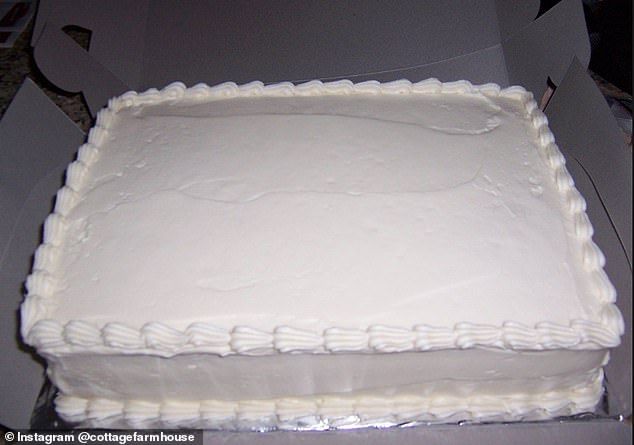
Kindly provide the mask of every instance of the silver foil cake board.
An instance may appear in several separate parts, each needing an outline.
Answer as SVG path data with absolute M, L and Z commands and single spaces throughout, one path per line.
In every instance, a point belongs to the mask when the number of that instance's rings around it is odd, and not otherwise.
M 504 437 L 507 442 L 512 439 L 513 443 L 532 444 L 538 438 L 542 445 L 567 443 L 567 437 L 584 438 L 575 442 L 591 444 L 610 438 L 607 443 L 626 443 L 631 442 L 632 427 L 622 422 L 619 416 L 611 417 L 607 414 L 609 394 L 606 393 L 596 413 L 545 421 L 539 421 L 522 424 L 515 422 L 505 423 L 501 422 L 473 424 L 466 422 L 447 424 L 428 424 L 411 422 L 387 428 L 348 427 L 345 431 L 328 430 L 324 431 L 271 431 L 263 432 L 203 431 L 204 443 L 260 443 L 283 444 L 287 443 L 314 444 L 381 444 L 401 441 L 406 444 L 417 443 L 423 438 L 425 444 L 482 443 L 501 443 L 499 437 Z M 50 380 L 46 379 L 35 405 L 31 419 L 31 428 L 38 430 L 66 430 L 77 426 L 62 420 L 55 410 L 54 401 L 57 392 Z M 589 426 L 594 422 L 603 422 L 609 432 Z M 427 431 L 424 435 L 418 431 L 423 428 Z
M 83 93 L 93 115 L 112 97 L 130 89 L 142 90 L 179 80 L 191 86 L 197 83 L 239 82 L 350 78 L 354 81 L 438 78 L 443 81 L 465 79 L 477 83 L 520 84 L 541 98 L 549 79 L 558 86 L 545 111 L 579 189 L 588 201 L 588 212 L 595 228 L 595 240 L 607 257 L 606 270 L 619 292 L 618 304 L 627 322 L 623 345 L 613 351 L 607 370 L 608 402 L 604 418 L 590 417 L 585 420 L 485 425 L 455 425 L 310 433 L 209 433 L 215 440 L 236 443 L 318 443 L 401 442 L 410 443 L 621 443 L 631 435 L 631 424 L 614 420 L 632 415 L 631 231 L 632 183 L 632 157 L 601 94 L 585 71 L 591 53 L 580 0 L 565 0 L 537 19 L 538 0 L 516 2 L 488 0 L 473 2 L 402 1 L 375 4 L 361 0 L 341 2 L 268 2 L 256 5 L 239 1 L 187 2 L 114 1 L 98 3 L 75 0 L 40 1 L 32 42 L 36 64 L 49 81 L 67 91 Z M 2 360 L 0 364 L 0 422 L 11 427 L 27 427 L 44 375 L 43 363 L 19 341 L 17 311 L 23 296 L 23 282 L 30 269 L 30 259 L 41 237 L 41 224 L 50 210 L 65 168 L 84 135 L 28 80 L 0 124 L 0 223 L 0 285 Z M 91 30 L 90 50 L 85 51 L 63 32 L 69 24 Z

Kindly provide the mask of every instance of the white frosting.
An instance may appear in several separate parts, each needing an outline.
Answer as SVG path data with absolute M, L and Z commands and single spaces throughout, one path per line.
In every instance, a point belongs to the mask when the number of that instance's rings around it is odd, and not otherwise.
M 618 345 L 623 322 L 614 304 L 615 293 L 602 268 L 605 259 L 591 240 L 592 228 L 584 212 L 585 204 L 575 189 L 543 116 L 530 95 L 520 88 L 474 87 L 464 81 L 445 85 L 433 80 L 424 82 L 303 84 L 197 86 L 187 90 L 180 84 L 112 100 L 67 172 L 67 185 L 59 192 L 55 212 L 45 222 L 45 242 L 38 250 L 24 308 L 24 335 L 40 348 L 132 348 L 168 354 L 191 349 L 220 353 L 238 352 L 437 349 L 481 345 L 532 349 L 606 347 Z M 394 332 L 385 337 L 381 328 L 390 326 L 402 337 L 393 345 Z
M 518 87 L 474 86 L 465 81 L 443 84 L 433 79 L 415 84 L 405 81 L 388 83 L 314 82 L 296 86 L 289 83 L 183 87 L 181 83 L 139 94 L 131 92 L 110 101 L 67 173 L 67 179 L 44 226 L 44 242 L 37 250 L 22 310 L 22 336 L 52 362 L 78 353 L 86 362 L 123 353 L 176 358 L 181 353 L 272 356 L 305 353 L 438 351 L 487 347 L 502 350 L 573 350 L 582 357 L 619 344 L 624 322 L 615 304 L 615 290 L 603 270 L 605 258 L 592 240 L 592 226 L 544 117 L 530 94 Z M 98 418 L 117 411 L 130 424 L 154 421 L 190 422 L 195 415 L 214 425 L 225 421 L 277 425 L 293 418 L 296 404 L 306 425 L 322 425 L 332 399 L 282 402 L 274 395 L 262 402 L 246 396 L 238 409 L 212 397 L 185 408 L 169 400 L 128 402 L 125 392 L 112 399 L 91 392 L 78 394 L 98 383 L 75 375 L 74 384 L 65 385 L 58 409 L 68 417 Z M 500 398 L 488 410 L 478 393 L 465 404 L 447 400 L 446 412 L 429 400 L 412 402 L 410 421 L 430 413 L 419 406 L 434 406 L 433 418 L 520 418 L 535 410 L 545 416 L 582 411 L 596 403 L 601 393 L 600 365 L 575 368 L 576 375 L 594 373 L 593 385 L 565 380 L 552 387 L 554 404 L 548 407 L 524 393 L 515 394 L 522 411 Z M 362 420 L 375 404 L 367 393 L 334 410 Z M 61 365 L 51 375 L 58 385 L 73 371 Z
M 379 423 L 385 426 L 413 422 L 433 423 L 466 420 L 533 420 L 591 411 L 602 393 L 600 367 L 608 360 L 604 351 L 561 351 L 515 352 L 496 350 L 471 349 L 391 354 L 285 354 L 256 357 L 235 356 L 219 357 L 207 354 L 182 354 L 168 359 L 149 355 L 93 355 L 90 360 L 77 353 L 49 360 L 49 373 L 63 394 L 56 403 L 62 417 L 85 426 L 108 427 L 143 426 L 148 427 L 181 426 L 233 429 L 289 428 L 318 429 L 352 427 Z M 240 385 L 227 384 L 234 381 Z
M 246 431 L 289 430 L 296 431 L 343 429 L 370 427 L 406 426 L 468 421 L 483 422 L 536 421 L 578 414 L 592 411 L 602 393 L 602 372 L 590 385 L 571 391 L 554 391 L 545 395 L 525 393 L 516 396 L 496 397 L 489 396 L 468 398 L 462 397 L 430 399 L 416 396 L 388 397 L 322 397 L 309 400 L 295 399 L 256 400 L 241 402 L 232 402 L 211 400 L 190 402 L 167 401 L 162 403 L 151 403 L 135 401 L 126 402 L 98 399 L 90 400 L 67 396 L 59 396 L 56 400 L 56 409 L 65 420 L 90 428 L 198 428 Z

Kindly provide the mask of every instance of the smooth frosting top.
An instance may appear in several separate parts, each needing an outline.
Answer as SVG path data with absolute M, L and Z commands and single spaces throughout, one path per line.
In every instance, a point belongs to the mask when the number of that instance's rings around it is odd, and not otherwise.
M 86 168 L 68 174 L 71 185 L 57 199 L 69 202 L 61 214 L 57 238 L 36 262 L 47 263 L 45 283 L 39 286 L 48 294 L 44 318 L 64 325 L 79 320 L 97 330 L 115 322 L 136 331 L 152 323 L 181 332 L 199 322 L 226 332 L 242 327 L 271 333 L 282 325 L 317 334 L 333 327 L 364 331 L 376 325 L 412 329 L 418 326 L 456 327 L 463 323 L 498 327 L 510 323 L 532 327 L 542 322 L 569 327 L 574 320 L 601 324 L 605 319 L 605 301 L 614 298 L 609 282 L 602 274 L 602 258 L 596 246 L 580 241 L 592 227 L 575 212 L 547 153 L 549 141 L 537 124 L 546 119 L 527 104 L 526 93 L 499 94 L 499 89 L 462 91 L 451 88 L 432 92 L 329 94 L 323 90 L 315 94 L 217 95 L 207 99 L 200 93 L 178 98 L 153 90 L 143 96 L 126 95 L 103 115 L 83 155 Z M 587 266 L 596 256 L 599 266 Z

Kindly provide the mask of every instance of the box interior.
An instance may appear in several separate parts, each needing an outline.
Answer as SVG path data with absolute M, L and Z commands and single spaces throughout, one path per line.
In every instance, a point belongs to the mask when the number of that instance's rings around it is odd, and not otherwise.
M 618 304 L 627 322 L 622 346 L 614 350 L 607 371 L 611 415 L 630 415 L 632 403 L 631 311 L 631 255 L 632 155 L 598 89 L 585 71 L 591 54 L 580 0 L 564 0 L 536 20 L 539 0 L 514 3 L 491 0 L 474 3 L 403 2 L 370 4 L 364 1 L 313 3 L 301 8 L 294 2 L 276 1 L 255 8 L 233 1 L 179 3 L 118 0 L 99 4 L 74 0 L 40 1 L 32 42 L 36 64 L 49 81 L 65 91 L 83 93 L 93 115 L 111 98 L 130 89 L 142 90 L 180 80 L 189 85 L 204 83 L 323 79 L 382 80 L 438 78 L 443 81 L 466 79 L 476 83 L 521 84 L 541 98 L 549 79 L 558 86 L 546 110 L 559 146 L 569 159 L 569 169 L 588 202 L 588 211 L 595 228 L 595 240 L 607 256 L 606 270 L 619 292 Z M 6 180 L 0 183 L 0 229 L 3 251 L 0 266 L 3 331 L 2 389 L 4 396 L 0 402 L 0 423 L 13 427 L 26 427 L 41 383 L 42 365 L 19 341 L 17 309 L 23 297 L 23 282 L 29 272 L 31 257 L 41 237 L 41 223 L 52 208 L 52 200 L 61 183 L 63 171 L 84 138 L 83 133 L 27 79 L 0 124 L 0 167 Z M 70 24 L 91 30 L 90 50 L 83 50 L 62 30 Z M 625 434 L 620 427 L 605 427 L 611 422 L 588 422 L 612 437 Z M 512 429 L 538 435 L 547 429 L 529 424 Z M 583 438 L 582 428 L 561 426 L 560 433 Z M 417 438 L 434 438 L 435 429 L 418 429 Z M 476 435 L 488 429 L 473 427 Z

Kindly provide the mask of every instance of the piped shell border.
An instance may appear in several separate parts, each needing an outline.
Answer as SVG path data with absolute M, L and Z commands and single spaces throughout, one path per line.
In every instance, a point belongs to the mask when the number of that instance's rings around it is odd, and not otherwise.
M 298 85 L 287 82 L 265 85 L 261 81 L 245 84 L 225 83 L 211 87 L 202 83 L 189 88 L 178 81 L 161 90 L 151 89 L 143 93 L 129 92 L 110 100 L 107 107 L 100 111 L 86 143 L 79 148 L 77 159 L 67 168 L 65 185 L 58 191 L 54 211 L 45 221 L 43 242 L 36 251 L 32 272 L 26 280 L 27 296 L 21 308 L 22 334 L 25 341 L 43 353 L 108 352 L 137 353 L 170 356 L 181 353 L 204 352 L 222 355 L 262 355 L 279 353 L 393 352 L 490 347 L 521 350 L 584 349 L 600 349 L 618 346 L 624 330 L 623 318 L 615 303 L 617 292 L 604 271 L 605 258 L 598 246 L 592 241 L 593 228 L 586 214 L 586 202 L 574 186 L 574 182 L 565 166 L 565 160 L 555 142 L 546 117 L 539 109 L 533 95 L 521 87 L 515 86 L 503 89 L 494 84 L 474 86 L 467 81 L 443 83 L 434 78 L 416 83 L 404 80 L 385 83 L 371 81 L 356 83 L 346 80 L 326 83 L 312 81 Z M 450 327 L 420 325 L 409 327 L 374 325 L 364 329 L 328 328 L 321 332 L 311 332 L 288 326 L 277 327 L 270 333 L 245 326 L 237 326 L 230 330 L 223 330 L 209 323 L 192 323 L 182 331 L 160 322 L 149 322 L 139 329 L 115 322 L 98 327 L 84 320 L 73 320 L 64 324 L 48 317 L 48 309 L 53 303 L 55 280 L 52 271 L 60 252 L 67 226 L 66 217 L 79 200 L 90 168 L 99 158 L 101 146 L 108 133 L 115 114 L 123 109 L 161 103 L 196 103 L 240 97 L 274 97 L 359 94 L 367 95 L 440 94 L 479 94 L 489 97 L 506 97 L 520 100 L 539 136 L 539 152 L 549 167 L 575 224 L 576 235 L 582 244 L 583 264 L 593 281 L 596 295 L 602 304 L 599 322 L 577 319 L 566 325 L 545 321 L 529 326 L 509 320 L 500 326 L 460 323 Z
M 88 399 L 64 395 L 58 396 L 55 401 L 56 411 L 68 422 L 86 422 L 88 427 L 119 427 L 124 426 L 134 428 L 197 428 L 231 430 L 325 430 L 355 428 L 379 425 L 383 427 L 410 424 L 428 424 L 465 421 L 475 422 L 541 420 L 593 411 L 603 392 L 603 372 L 599 369 L 590 385 L 582 388 L 498 397 L 485 396 L 442 397 L 411 395 L 381 396 L 345 396 L 329 395 L 309 397 L 230 401 L 218 400 L 186 401 L 168 400 L 160 402 L 129 400 Z

